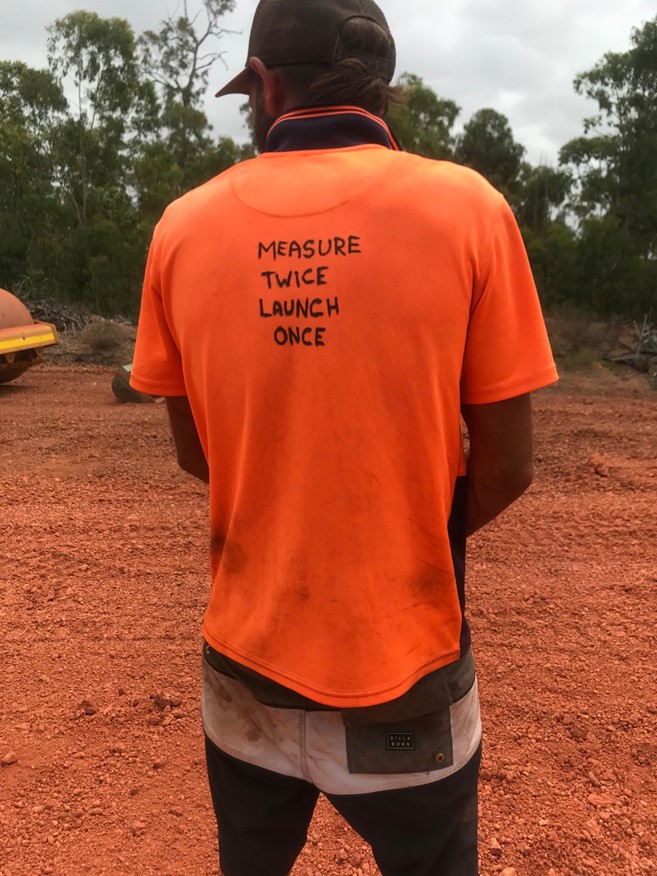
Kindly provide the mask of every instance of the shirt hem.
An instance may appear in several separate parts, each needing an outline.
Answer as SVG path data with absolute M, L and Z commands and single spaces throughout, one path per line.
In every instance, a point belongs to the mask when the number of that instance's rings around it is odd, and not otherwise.
M 517 383 L 495 387 L 483 392 L 463 393 L 461 399 L 461 404 L 484 404 L 500 402 L 544 388 L 559 381 L 559 376 L 555 366 L 553 365 Z
M 186 387 L 182 384 L 167 384 L 156 381 L 152 381 L 146 378 L 136 377 L 132 374 L 129 382 L 131 387 L 138 391 L 153 395 L 178 397 L 187 395 Z
M 204 624 L 201 632 L 211 647 L 233 660 L 283 686 L 317 703 L 338 708 L 363 708 L 381 704 L 394 700 L 406 693 L 422 678 L 431 672 L 453 663 L 460 658 L 461 652 L 458 648 L 434 657 L 415 668 L 404 677 L 386 686 L 367 690 L 350 691 L 344 690 L 330 690 L 325 688 L 312 686 L 309 682 L 276 670 L 252 657 L 233 648 L 210 633 Z

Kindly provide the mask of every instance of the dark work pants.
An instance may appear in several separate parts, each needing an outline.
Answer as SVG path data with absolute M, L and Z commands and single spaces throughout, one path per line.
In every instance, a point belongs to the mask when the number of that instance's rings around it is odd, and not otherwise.
M 418 787 L 359 795 L 326 795 L 333 806 L 371 847 L 382 876 L 477 876 L 477 788 L 481 751 L 480 747 L 468 764 L 456 774 Z M 218 825 L 221 869 L 226 876 L 287 876 L 307 839 L 307 832 L 319 794 L 318 789 L 304 780 L 281 775 L 240 761 L 222 752 L 206 736 L 206 753 L 210 788 Z

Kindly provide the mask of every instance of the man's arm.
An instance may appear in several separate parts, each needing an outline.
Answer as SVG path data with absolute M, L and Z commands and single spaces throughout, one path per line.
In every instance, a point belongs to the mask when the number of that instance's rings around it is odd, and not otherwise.
M 209 483 L 209 473 L 208 464 L 200 440 L 189 402 L 186 396 L 180 397 L 166 397 L 166 404 L 177 454 L 178 464 L 182 469 L 205 483 Z
M 469 536 L 491 521 L 517 499 L 529 486 L 533 479 L 532 426 L 531 396 L 527 394 L 497 403 L 474 405 L 463 405 L 462 412 L 469 432 L 470 448 L 468 463 L 468 507 L 467 530 Z

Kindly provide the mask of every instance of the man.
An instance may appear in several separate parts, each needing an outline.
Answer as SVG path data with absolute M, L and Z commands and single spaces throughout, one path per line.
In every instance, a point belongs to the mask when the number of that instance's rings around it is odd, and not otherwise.
M 140 391 L 166 396 L 179 464 L 210 485 L 212 592 L 205 619 L 202 706 L 210 786 L 218 822 L 221 866 L 225 876 L 285 876 L 302 848 L 319 790 L 370 844 L 383 876 L 474 876 L 477 872 L 477 790 L 481 729 L 464 594 L 465 538 L 499 514 L 526 489 L 532 478 L 530 392 L 557 380 L 537 298 L 517 224 L 502 197 L 471 170 L 402 153 L 382 118 L 396 92 L 389 86 L 395 67 L 395 46 L 384 15 L 372 0 L 262 0 L 255 13 L 246 68 L 219 93 L 249 94 L 261 156 L 220 175 L 170 206 L 155 232 L 146 274 L 132 385 Z M 461 412 L 469 428 L 470 452 L 466 462 L 461 435 Z

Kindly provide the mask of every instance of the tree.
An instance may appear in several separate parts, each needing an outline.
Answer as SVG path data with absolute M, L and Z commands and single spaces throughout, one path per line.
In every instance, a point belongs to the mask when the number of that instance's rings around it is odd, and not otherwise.
M 441 98 L 416 75 L 404 72 L 396 83 L 404 88 L 406 100 L 403 105 L 390 107 L 386 118 L 404 149 L 422 156 L 437 159 L 446 159 L 452 157 L 453 141 L 451 132 L 460 110 L 455 102 Z
M 542 231 L 536 231 L 526 226 L 522 228 L 523 237 L 537 286 L 543 304 L 548 307 L 567 302 L 576 302 L 581 299 L 582 277 L 578 253 L 579 242 L 574 229 L 563 221 L 551 221 Z
M 49 28 L 48 57 L 51 70 L 61 81 L 70 79 L 76 94 L 75 112 L 63 127 L 60 139 L 61 182 L 75 209 L 79 226 L 87 225 L 89 200 L 94 187 L 113 181 L 123 172 L 127 146 L 125 138 L 128 117 L 136 99 L 137 77 L 134 34 L 128 22 L 119 18 L 103 19 L 94 13 L 79 11 L 59 19 Z
M 51 71 L 62 82 L 69 82 L 75 94 L 72 113 L 59 125 L 54 134 L 54 153 L 58 171 L 58 185 L 70 209 L 71 232 L 65 236 L 56 267 L 61 288 L 69 297 L 86 302 L 99 312 L 127 309 L 131 299 L 129 288 L 131 241 L 136 219 L 127 184 L 130 160 L 130 123 L 139 92 L 135 36 L 128 22 L 120 18 L 103 19 L 94 13 L 79 11 L 59 19 L 49 28 L 48 55 Z
M 235 5 L 233 0 L 201 0 L 201 11 L 191 18 L 185 1 L 182 15 L 167 19 L 159 32 L 148 32 L 138 44 L 128 22 L 118 18 L 104 19 L 92 12 L 76 12 L 57 20 L 49 29 L 48 47 L 49 71 L 35 71 L 20 63 L 0 62 L 0 259 L 0 284 L 15 289 L 27 284 L 38 293 L 76 300 L 103 314 L 136 311 L 147 249 L 154 225 L 168 202 L 238 161 L 245 151 L 228 137 L 213 138 L 202 105 L 211 67 L 221 55 L 214 42 L 223 32 L 218 19 Z M 69 105 L 64 93 L 73 95 Z
M 226 139 L 217 148 L 210 138 L 210 126 L 202 106 L 208 87 L 209 71 L 223 53 L 215 47 L 222 35 L 228 32 L 220 23 L 223 16 L 234 9 L 235 0 L 202 0 L 202 7 L 194 16 L 190 15 L 188 0 L 183 0 L 182 15 L 171 15 L 163 22 L 159 31 L 146 31 L 139 40 L 142 70 L 155 82 L 160 111 L 159 134 L 164 137 L 180 173 L 179 185 L 181 190 L 197 185 L 224 169 Z
M 564 222 L 564 206 L 570 193 L 572 182 L 569 174 L 562 170 L 543 165 L 536 166 L 523 162 L 511 199 L 517 219 L 521 227 L 527 228 L 538 234 L 545 234 L 555 217 Z
M 562 165 L 572 173 L 576 183 L 572 207 L 580 225 L 581 255 L 589 270 L 589 296 L 608 311 L 646 309 L 654 304 L 654 292 L 657 279 L 657 17 L 632 32 L 631 47 L 627 52 L 606 54 L 594 68 L 579 75 L 575 81 L 576 91 L 597 102 L 598 113 L 584 122 L 584 135 L 565 145 L 559 154 Z
M 44 269 L 52 252 L 52 236 L 50 230 L 56 224 L 58 200 L 54 182 L 55 171 L 52 153 L 52 129 L 67 107 L 61 88 L 49 72 L 32 69 L 20 62 L 0 62 L 0 241 L 0 286 L 18 291 L 24 282 L 29 284 L 30 276 Z
M 588 216 L 582 222 L 579 229 L 577 254 L 581 277 L 581 284 L 578 295 L 579 300 L 597 312 L 630 316 L 634 315 L 654 313 L 657 284 L 657 261 L 653 258 L 646 259 L 637 252 L 637 240 L 631 229 L 611 212 L 604 216 Z
M 578 197 L 575 205 L 581 213 L 595 212 L 601 214 L 611 211 L 625 225 L 642 239 L 648 250 L 653 251 L 657 232 L 657 17 L 632 33 L 632 49 L 623 53 L 609 53 L 592 69 L 579 75 L 575 81 L 575 90 L 598 103 L 599 112 L 584 121 L 585 135 L 570 142 L 561 151 L 562 163 L 575 171 L 579 184 Z
M 456 161 L 478 171 L 511 200 L 515 191 L 522 164 L 525 148 L 514 140 L 513 133 L 506 117 L 494 109 L 485 108 L 476 112 L 465 126 L 455 145 L 454 156 Z

